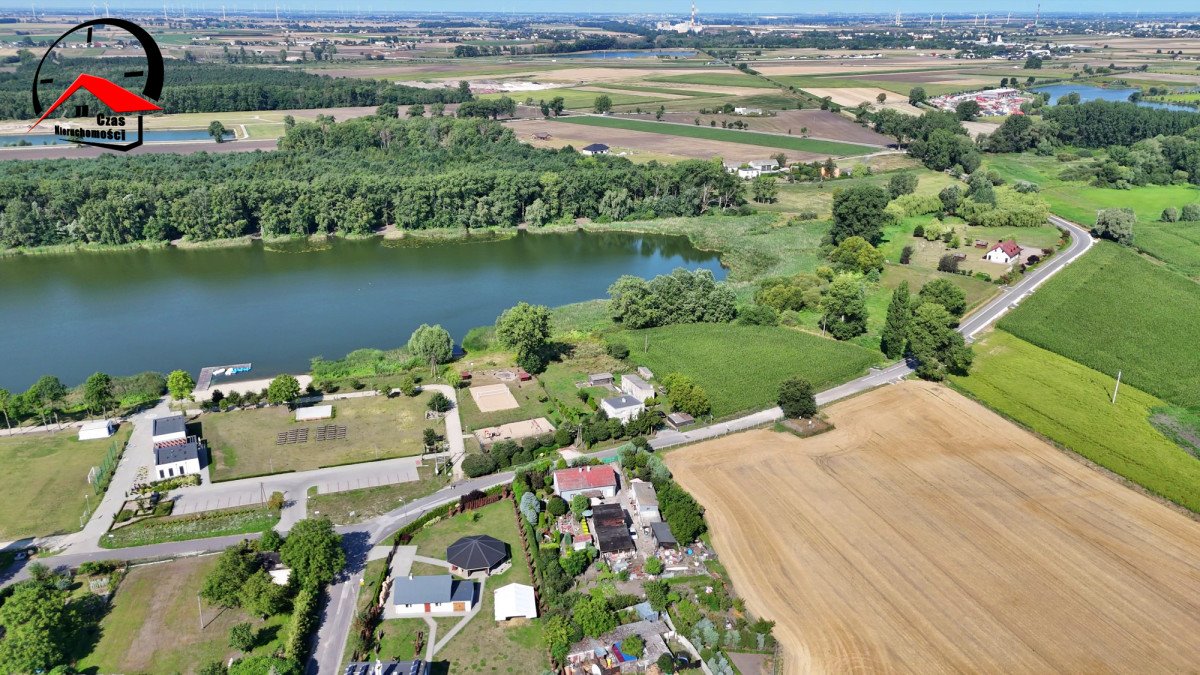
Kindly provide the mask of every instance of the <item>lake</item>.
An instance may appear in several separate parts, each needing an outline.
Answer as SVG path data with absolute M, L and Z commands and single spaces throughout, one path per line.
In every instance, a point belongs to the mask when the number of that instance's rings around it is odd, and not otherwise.
M 143 132 L 143 139 L 145 143 L 207 140 L 212 140 L 207 130 L 198 129 L 184 130 L 148 130 Z M 33 145 L 64 145 L 70 142 L 53 134 L 37 133 L 27 134 L 8 134 L 0 135 L 0 147 L 14 145 L 23 140 Z M 232 137 L 232 132 L 227 132 L 227 136 Z
M 251 376 L 262 377 L 284 372 L 307 372 L 311 356 L 337 358 L 359 347 L 393 348 L 404 345 L 413 329 L 422 323 L 442 323 L 458 342 L 471 327 L 493 323 L 500 312 L 520 301 L 556 306 L 606 296 L 607 287 L 622 274 L 651 277 L 679 267 L 711 269 L 718 278 L 725 278 L 715 253 L 698 251 L 684 237 L 574 232 L 525 235 L 495 241 L 467 240 L 415 245 L 400 241 L 361 240 L 216 248 L 85 252 L 0 258 L 0 387 L 22 391 L 43 374 L 54 374 L 72 386 L 97 370 L 116 375 L 181 368 L 197 374 L 201 367 L 253 362 Z
M 579 59 L 625 59 L 662 57 L 689 58 L 697 54 L 696 50 L 602 50 L 604 51 L 580 52 L 554 55 L 556 58 Z
M 1059 98 L 1072 93 L 1079 93 L 1082 102 L 1097 100 L 1128 102 L 1130 94 L 1138 90 L 1134 88 L 1107 88 L 1083 84 L 1055 84 L 1035 87 L 1030 90 L 1035 93 L 1046 93 L 1050 96 L 1049 103 L 1055 106 Z M 1151 101 L 1138 101 L 1137 106 L 1187 112 L 1197 112 L 1197 108 Z

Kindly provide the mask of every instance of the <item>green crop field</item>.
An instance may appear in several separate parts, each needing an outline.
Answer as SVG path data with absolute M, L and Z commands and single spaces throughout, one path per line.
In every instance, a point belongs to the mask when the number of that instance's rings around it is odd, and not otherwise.
M 840 156 L 857 156 L 875 152 L 877 148 L 860 145 L 800 138 L 790 136 L 689 125 L 595 116 L 579 116 L 555 118 L 559 122 L 662 134 L 676 136 L 792 150 L 802 152 Z
M 484 100 L 497 99 L 506 96 L 518 102 L 522 102 L 531 97 L 535 103 L 544 100 L 548 102 L 554 98 L 561 96 L 564 100 L 564 106 L 568 109 L 592 109 L 596 98 L 603 95 L 608 95 L 614 105 L 648 104 L 668 100 L 660 96 L 596 92 L 562 88 L 557 88 L 528 92 L 517 92 L 484 94 L 477 97 Z
M 1200 281 L 1200 223 L 1177 223 L 1147 222 L 1138 224 L 1135 228 L 1134 245 L 1139 249 L 1156 258 L 1165 262 L 1180 272 Z
M 1110 402 L 1114 378 L 1037 347 L 1003 331 L 995 331 L 975 343 L 977 358 L 968 377 L 951 377 L 952 385 L 1010 418 L 1147 489 L 1195 511 L 1200 511 L 1200 462 L 1156 430 L 1149 421 L 1152 410 L 1164 404 L 1159 399 L 1125 383 L 1121 386 L 1116 404 Z
M 911 89 L 918 86 L 923 87 L 929 96 L 936 96 L 974 89 L 980 89 L 982 85 L 965 82 L 961 84 L 943 84 L 914 81 L 899 81 L 887 79 L 872 79 L 864 77 L 831 76 L 823 75 L 773 76 L 773 79 L 779 82 L 802 89 L 815 88 L 819 89 L 836 88 L 879 88 L 893 93 L 900 97 L 893 100 L 906 100 Z M 947 75 L 948 80 L 954 79 L 952 75 Z
M 780 383 L 792 376 L 805 377 L 818 389 L 843 382 L 861 374 L 883 357 L 875 351 L 783 327 L 743 326 L 728 324 L 683 324 L 643 330 L 625 331 L 613 337 L 631 348 L 629 362 L 647 366 L 659 377 L 676 372 L 691 376 L 708 393 L 714 417 L 719 419 L 750 410 L 759 410 L 774 405 Z
M 1112 376 L 1123 370 L 1124 381 L 1172 403 L 1190 407 L 1200 406 L 1200 352 L 1195 343 L 1200 332 L 1200 285 L 1149 261 L 1134 252 L 1109 243 L 1100 243 L 1093 250 L 1063 270 L 1000 322 L 1000 327 L 1038 346 L 1048 349 Z
M 752 87 L 768 89 L 776 87 L 768 81 L 746 74 L 730 72 L 731 73 L 698 73 L 649 77 L 645 81 L 654 82 L 663 82 L 720 86 Z

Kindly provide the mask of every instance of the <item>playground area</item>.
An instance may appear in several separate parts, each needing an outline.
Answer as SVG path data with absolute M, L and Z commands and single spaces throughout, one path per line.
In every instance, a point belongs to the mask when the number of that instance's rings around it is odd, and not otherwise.
M 511 440 L 519 440 L 524 438 L 555 432 L 555 427 L 544 416 L 539 418 L 527 420 L 480 429 L 474 432 L 475 436 L 482 446 L 487 446 L 500 441 Z
M 487 385 L 471 387 L 469 391 L 476 405 L 482 413 L 492 412 L 511 409 L 519 407 L 519 404 L 505 383 Z

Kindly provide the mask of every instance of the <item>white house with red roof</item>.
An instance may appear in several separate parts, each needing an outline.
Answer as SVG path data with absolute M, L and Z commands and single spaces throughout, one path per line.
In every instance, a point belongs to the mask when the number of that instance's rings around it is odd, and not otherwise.
M 609 465 L 577 467 L 555 471 L 553 475 L 554 491 L 565 500 L 569 501 L 576 495 L 583 495 L 589 497 L 611 498 L 615 496 L 618 488 L 618 478 L 615 470 Z
M 1015 240 L 1001 241 L 995 245 L 984 255 L 984 259 L 990 262 L 1002 264 L 1010 264 L 1020 258 L 1022 250 L 1016 243 Z

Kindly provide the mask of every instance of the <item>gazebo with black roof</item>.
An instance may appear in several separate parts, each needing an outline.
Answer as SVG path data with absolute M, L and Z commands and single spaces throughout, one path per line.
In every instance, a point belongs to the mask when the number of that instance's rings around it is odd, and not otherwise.
M 446 560 L 451 566 L 451 571 L 464 576 L 470 576 L 477 573 L 490 574 L 510 558 L 508 544 L 488 535 L 472 535 L 461 538 L 450 545 L 447 549 Z

